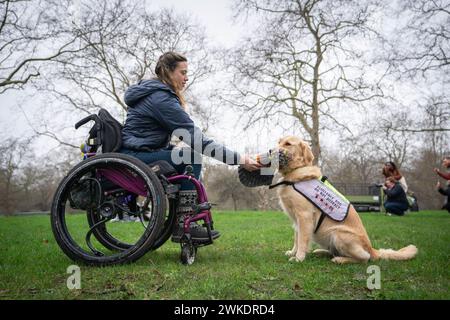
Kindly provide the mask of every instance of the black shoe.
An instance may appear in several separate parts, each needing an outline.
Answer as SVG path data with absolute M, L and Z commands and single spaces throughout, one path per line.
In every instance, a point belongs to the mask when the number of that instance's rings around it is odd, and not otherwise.
M 210 240 L 209 237 L 208 232 L 206 228 L 201 226 L 196 223 L 191 223 L 190 228 L 191 239 L 196 242 L 207 242 Z M 177 224 L 172 234 L 172 241 L 175 242 L 179 243 L 181 241 L 181 237 L 184 235 L 183 224 Z M 211 230 L 211 235 L 213 240 L 218 238 L 219 236 L 220 238 L 220 233 L 216 230 Z

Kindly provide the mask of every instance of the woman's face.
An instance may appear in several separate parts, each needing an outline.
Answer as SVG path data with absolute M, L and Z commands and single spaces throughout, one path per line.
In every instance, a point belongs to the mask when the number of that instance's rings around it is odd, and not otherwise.
M 444 159 L 442 163 L 442 165 L 446 168 L 450 168 L 450 159 Z
M 388 180 L 386 180 L 385 184 L 388 189 L 392 189 L 390 188 L 394 187 L 395 184 L 392 182 Z
M 178 62 L 177 66 L 173 72 L 170 75 L 173 85 L 175 86 L 177 90 L 183 90 L 188 80 L 187 71 L 188 73 L 188 66 L 187 62 Z

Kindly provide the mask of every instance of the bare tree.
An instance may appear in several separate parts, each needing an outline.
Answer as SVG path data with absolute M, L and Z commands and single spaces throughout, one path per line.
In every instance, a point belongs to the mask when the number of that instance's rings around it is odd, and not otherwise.
M 219 206 L 219 208 L 226 209 L 230 208 L 235 211 L 245 209 L 256 209 L 260 208 L 269 209 L 271 204 L 267 203 L 268 198 L 263 197 L 264 192 L 259 188 L 248 188 L 241 184 L 237 176 L 237 172 L 236 168 L 227 166 L 222 164 L 217 165 L 211 164 L 205 168 L 204 182 L 208 191 L 208 196 L 211 201 Z
M 45 1 L 35 0 L 0 0 L 0 94 L 10 89 L 21 88 L 27 83 L 41 75 L 42 66 L 46 63 L 58 60 L 82 49 L 77 42 L 79 34 L 73 34 L 68 27 L 68 22 L 72 18 L 69 9 L 70 0 L 58 1 L 49 0 Z
M 0 146 L 0 192 L 2 196 L 0 198 L 0 208 L 5 214 L 10 215 L 14 212 L 15 206 L 15 202 L 21 189 L 18 175 L 19 169 L 26 153 L 30 140 L 20 140 L 16 138 L 10 138 L 2 142 Z
M 438 72 L 448 80 L 450 64 L 450 3 L 445 0 L 409 0 L 396 3 L 399 19 L 408 19 L 404 27 L 396 32 L 397 36 L 393 40 L 390 59 L 393 66 L 397 68 L 403 76 L 413 77 L 417 75 L 426 75 L 432 73 Z
M 204 30 L 187 15 L 177 14 L 173 10 L 164 9 L 154 12 L 148 11 L 144 4 L 133 1 L 110 1 L 102 0 L 97 2 L 87 1 L 80 2 L 78 18 L 73 24 L 73 33 L 80 36 L 80 44 L 87 49 L 74 54 L 71 58 L 61 62 L 55 70 L 40 83 L 39 89 L 50 94 L 56 100 L 51 114 L 62 113 L 72 116 L 71 126 L 77 117 L 96 112 L 102 107 L 110 110 L 113 114 L 124 119 L 127 107 L 123 99 L 124 92 L 131 85 L 145 78 L 155 77 L 154 70 L 158 57 L 163 53 L 169 51 L 177 51 L 185 54 L 189 62 L 189 81 L 186 93 L 189 102 L 195 103 L 194 111 L 202 110 L 202 105 L 196 98 L 195 85 L 213 70 L 209 60 Z M 47 136 L 64 144 L 74 144 L 43 123 L 40 128 L 33 126 L 38 134 Z
M 239 181 L 237 177 L 237 171 L 232 167 L 222 165 L 210 167 L 210 171 L 208 175 L 207 187 L 211 195 L 214 202 L 221 202 L 217 203 L 223 207 L 224 203 L 230 200 L 234 211 L 238 210 L 240 207 L 239 203 L 245 200 L 247 194 L 248 189 L 243 186 Z
M 405 131 L 396 130 L 395 128 L 412 126 L 411 114 L 408 108 L 402 108 L 399 106 L 396 108 L 380 105 L 378 107 L 379 112 L 375 117 L 366 120 L 360 125 L 359 134 L 342 139 L 343 144 L 348 151 L 347 153 L 350 158 L 357 157 L 367 158 L 368 164 L 371 162 L 380 164 L 387 161 L 393 161 L 400 168 L 409 161 L 413 154 L 411 151 L 419 147 L 418 141 L 414 139 L 413 133 Z
M 282 210 L 280 205 L 278 196 L 275 190 L 270 190 L 266 187 L 259 187 L 248 191 L 253 195 L 253 202 L 254 206 L 251 206 L 255 209 L 263 211 L 274 210 Z
M 341 150 L 338 154 L 333 156 L 326 160 L 327 166 L 333 168 L 332 173 L 336 173 L 336 178 L 329 176 L 334 181 L 342 183 L 348 182 L 361 183 L 373 183 L 379 180 L 378 178 L 381 172 L 380 163 L 380 156 L 376 151 L 376 147 L 367 142 L 367 136 L 350 138 L 341 143 Z
M 22 167 L 16 177 L 18 190 L 16 198 L 13 205 L 14 211 L 22 212 L 43 211 L 49 211 L 53 195 L 60 180 L 58 173 L 50 163 L 29 163 Z
M 311 142 L 316 163 L 320 158 L 321 150 L 320 135 L 323 119 L 331 120 L 339 128 L 346 127 L 333 116 L 333 108 L 338 107 L 344 108 L 352 104 L 359 104 L 383 95 L 380 84 L 382 74 L 370 79 L 368 66 L 361 63 L 362 59 L 361 43 L 367 44 L 366 38 L 377 35 L 367 26 L 374 8 L 369 1 L 346 1 L 310 0 L 258 1 L 242 0 L 236 2 L 236 13 L 259 13 L 263 22 L 253 34 L 234 53 L 231 63 L 231 70 L 234 75 L 232 92 L 228 93 L 224 100 L 249 113 L 249 123 L 281 115 L 295 118 Z
M 416 155 L 412 161 L 411 165 L 405 170 L 403 172 L 407 178 L 409 189 L 412 190 L 417 197 L 419 205 L 421 209 L 441 209 L 443 200 L 441 195 L 436 191 L 436 183 L 439 179 L 432 169 L 440 166 L 443 156 L 446 156 L 445 152 L 449 152 L 448 143 L 446 144 L 447 149 L 438 150 L 438 153 L 426 147 L 416 151 Z
M 391 130 L 418 133 L 433 133 L 437 134 L 450 131 L 450 101 L 448 97 L 442 96 L 438 97 L 430 96 L 424 104 L 418 103 L 415 107 L 416 110 L 422 110 L 422 116 L 418 119 L 408 119 L 406 123 L 397 127 L 393 125 L 391 121 L 384 121 L 383 125 L 387 128 L 391 128 Z
M 260 210 L 264 211 L 271 210 L 280 210 L 278 197 L 275 190 L 269 190 L 267 186 L 254 188 L 248 188 L 241 184 L 237 176 L 237 171 L 235 167 L 231 167 L 221 164 L 213 164 L 209 163 L 204 167 L 203 180 L 208 191 L 208 197 L 210 201 L 216 204 L 220 209 L 245 210 Z
M 416 113 L 400 113 L 392 115 L 390 118 L 382 117 L 379 121 L 379 130 L 384 131 L 386 135 L 397 136 L 404 136 L 413 137 L 417 140 L 421 139 L 426 149 L 438 157 L 440 150 L 445 149 L 448 143 L 450 128 L 450 101 L 444 96 L 437 97 L 431 96 L 423 104 L 419 103 L 415 106 Z
M 74 158 L 73 151 L 58 150 L 57 154 L 49 154 L 45 156 L 38 156 L 34 153 L 31 145 L 33 138 L 26 139 L 11 138 L 0 141 L 0 213 L 10 215 L 16 212 L 45 211 L 49 212 L 54 192 L 62 178 L 80 157 Z
M 395 123 L 391 120 L 385 118 L 380 121 L 380 125 L 387 130 L 414 134 L 415 139 L 422 139 L 426 145 L 431 145 L 434 151 L 432 153 L 436 154 L 435 145 L 445 138 L 450 130 L 449 114 L 450 102 L 448 91 L 450 68 L 448 53 L 450 49 L 450 2 L 439 0 L 420 0 L 416 1 L 409 0 L 393 2 L 392 7 L 400 27 L 395 29 L 391 38 L 387 61 L 391 64 L 391 73 L 404 82 L 415 85 L 419 93 L 423 90 L 422 99 L 418 98 L 410 107 L 410 113 L 402 115 L 403 121 Z M 399 100 L 395 104 L 403 104 L 403 101 Z

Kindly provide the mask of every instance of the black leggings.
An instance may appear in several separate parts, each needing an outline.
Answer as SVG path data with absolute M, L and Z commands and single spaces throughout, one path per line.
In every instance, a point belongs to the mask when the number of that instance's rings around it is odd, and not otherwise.
M 399 202 L 395 202 L 387 201 L 384 205 L 386 212 L 401 216 L 405 214 L 403 213 L 408 209 L 408 205 L 404 203 Z

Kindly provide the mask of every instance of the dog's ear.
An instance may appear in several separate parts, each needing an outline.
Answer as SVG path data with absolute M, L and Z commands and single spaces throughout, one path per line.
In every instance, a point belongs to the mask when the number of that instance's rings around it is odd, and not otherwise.
M 305 164 L 309 166 L 311 166 L 313 163 L 315 157 L 314 156 L 310 147 L 306 143 L 302 142 L 301 145 L 303 153 L 303 156 L 305 160 Z

